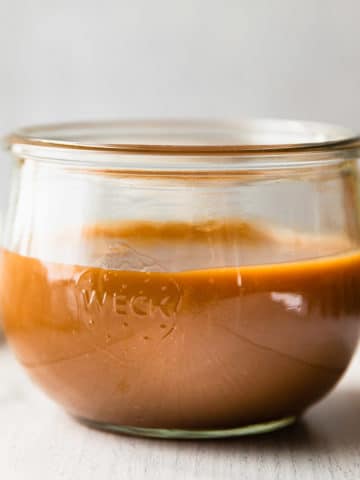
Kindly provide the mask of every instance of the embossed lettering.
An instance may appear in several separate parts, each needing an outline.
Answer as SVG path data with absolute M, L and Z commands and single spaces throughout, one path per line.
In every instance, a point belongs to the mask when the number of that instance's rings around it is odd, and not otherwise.
M 122 318 L 131 316 L 140 319 L 153 318 L 157 321 L 159 316 L 163 317 L 163 320 L 174 320 L 181 301 L 181 291 L 177 284 L 170 278 L 160 285 L 157 292 L 152 290 L 148 291 L 148 282 L 143 281 L 145 285 L 139 289 L 130 283 L 119 285 L 119 291 L 114 290 L 112 283 L 109 280 L 109 272 L 104 273 L 103 279 L 93 278 L 90 271 L 85 271 L 77 281 L 77 285 L 80 291 L 80 297 L 86 310 L 91 313 L 98 312 L 105 308 L 107 312 L 111 311 L 115 314 L 124 317 Z M 100 286 L 101 290 L 95 288 L 96 284 Z
M 101 307 L 105 304 L 107 296 L 107 292 L 106 291 L 101 294 L 101 293 L 95 290 L 86 291 L 88 290 L 82 289 L 81 292 L 81 293 L 83 297 L 86 309 L 90 309 L 90 307 L 94 307 L 95 309 L 99 311 Z
M 144 296 L 135 296 L 131 298 L 130 302 L 131 308 L 133 313 L 140 316 L 150 316 L 151 314 L 151 301 L 148 297 Z
M 128 300 L 126 295 L 121 295 L 114 293 L 113 296 L 113 311 L 118 314 L 121 315 L 127 315 L 128 313 Z

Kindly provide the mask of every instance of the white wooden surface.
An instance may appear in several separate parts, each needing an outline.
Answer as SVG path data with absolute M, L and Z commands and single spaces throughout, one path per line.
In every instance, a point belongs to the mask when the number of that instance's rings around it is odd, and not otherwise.
M 300 424 L 279 432 L 260 436 L 218 441 L 170 441 L 132 438 L 93 431 L 76 423 L 34 387 L 14 360 L 5 344 L 0 344 L 0 480 L 7 480 L 113 480 L 136 480 L 145 478 L 159 480 L 194 479 L 289 480 L 308 480 L 347 479 L 356 480 L 360 478 L 360 353 L 355 359 L 348 374 L 334 393 L 311 410 Z

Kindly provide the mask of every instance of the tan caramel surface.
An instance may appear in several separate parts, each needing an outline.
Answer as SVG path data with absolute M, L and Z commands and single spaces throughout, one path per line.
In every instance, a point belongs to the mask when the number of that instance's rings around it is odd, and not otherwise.
M 360 308 L 360 252 L 354 252 L 322 258 L 260 265 L 230 266 L 189 269 L 195 251 L 200 251 L 213 264 L 218 261 L 211 253 L 208 235 L 186 234 L 186 243 L 182 243 L 171 224 L 157 224 L 155 228 L 142 230 L 143 224 L 134 223 L 131 228 L 89 228 L 83 235 L 103 250 L 96 267 L 50 263 L 6 251 L 2 254 L 0 278 L 1 303 L 6 331 L 19 359 L 37 382 L 72 414 L 97 421 L 136 426 L 193 429 L 229 428 L 298 414 L 328 391 L 344 372 L 357 342 Z M 255 258 L 256 245 L 271 258 L 271 250 L 282 251 L 276 238 L 256 232 L 259 236 L 241 235 L 238 230 L 236 242 L 244 257 L 248 249 Z M 223 250 L 227 264 L 230 260 L 229 249 L 237 245 L 226 240 L 220 230 L 210 244 Z M 304 255 L 301 241 L 298 245 L 300 257 Z M 111 243 L 114 238 L 122 240 L 116 247 Z M 112 246 L 106 251 L 107 239 Z

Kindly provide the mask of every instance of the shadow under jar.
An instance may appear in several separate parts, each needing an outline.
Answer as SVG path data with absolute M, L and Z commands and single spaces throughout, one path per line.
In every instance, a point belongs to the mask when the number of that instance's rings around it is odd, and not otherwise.
M 345 129 L 322 124 L 287 121 L 259 120 L 239 122 L 156 121 L 61 125 L 24 129 L 6 139 L 16 162 L 12 194 L 0 264 L 0 305 L 7 337 L 18 358 L 34 381 L 76 418 L 92 426 L 131 434 L 168 437 L 216 437 L 268 431 L 288 424 L 333 388 L 348 366 L 358 340 L 360 305 L 359 203 L 356 164 L 359 154 L 359 140 Z

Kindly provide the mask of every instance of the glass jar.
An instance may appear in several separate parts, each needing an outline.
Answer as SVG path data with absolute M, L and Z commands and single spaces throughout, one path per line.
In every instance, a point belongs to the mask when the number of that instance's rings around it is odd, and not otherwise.
M 349 364 L 358 339 L 360 306 L 359 202 L 356 163 L 359 156 L 359 139 L 346 129 L 321 124 L 290 121 L 261 120 L 238 122 L 159 121 L 61 125 L 24 129 L 6 139 L 17 164 L 0 263 L 0 303 L 7 337 L 18 358 L 33 379 L 73 416 L 90 426 L 120 432 L 161 437 L 217 437 L 268 431 L 287 425 L 333 388 Z

